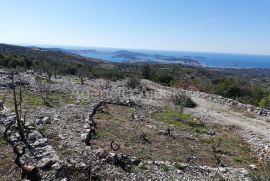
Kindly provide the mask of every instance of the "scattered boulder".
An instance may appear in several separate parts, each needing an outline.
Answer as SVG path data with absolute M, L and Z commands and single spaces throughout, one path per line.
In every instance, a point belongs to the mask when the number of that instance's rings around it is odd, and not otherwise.
M 217 135 L 216 134 L 216 131 L 212 130 L 211 129 L 208 133 L 208 135 L 213 136 Z
M 40 133 L 39 131 L 35 130 L 33 132 L 29 133 L 28 137 L 30 141 L 32 141 L 33 142 L 38 140 L 39 139 L 43 138 L 43 137 Z
M 89 133 L 82 133 L 81 136 L 81 141 L 84 142 L 86 141 L 87 135 Z
M 35 141 L 35 142 L 31 144 L 33 147 L 45 147 L 47 144 L 47 138 L 42 138 Z
M 253 164 L 250 164 L 249 167 L 250 168 L 253 170 L 257 170 L 257 166 Z
M 55 156 L 51 158 L 46 157 L 42 159 L 39 161 L 38 160 L 37 167 L 40 168 L 42 170 L 46 170 L 50 169 L 53 165 L 59 161 L 59 160 L 58 156 Z
M 122 169 L 128 172 L 132 171 L 131 170 L 131 167 L 134 166 L 138 166 L 141 161 L 135 157 L 128 156 L 123 154 L 109 153 L 109 154 L 106 159 L 106 163 L 107 162 L 113 165 L 121 167 Z
M 36 119 L 35 123 L 36 121 L 36 124 L 40 125 L 43 124 L 51 124 L 51 120 L 50 117 L 44 116 L 46 117 L 43 117 Z

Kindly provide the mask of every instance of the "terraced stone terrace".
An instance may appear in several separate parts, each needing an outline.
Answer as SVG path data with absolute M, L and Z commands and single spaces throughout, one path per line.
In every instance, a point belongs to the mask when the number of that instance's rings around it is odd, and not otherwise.
M 30 85 L 23 89 L 23 111 L 25 111 L 25 129 L 27 133 L 27 145 L 21 139 L 15 124 L 11 124 L 14 119 L 11 91 L 3 85 L 0 91 L 2 96 L 6 95 L 5 108 L 0 111 L 1 117 L 1 131 L 0 150 L 5 154 L 1 157 L 0 176 L 1 180 L 19 180 L 21 175 L 19 166 L 15 164 L 16 159 L 22 166 L 26 165 L 38 168 L 39 173 L 43 180 L 87 180 L 91 179 L 96 180 L 179 180 L 185 179 L 200 180 L 251 180 L 258 170 L 264 167 L 264 162 L 269 155 L 267 137 L 265 133 L 269 132 L 268 114 L 259 115 L 252 111 L 253 118 L 248 117 L 245 109 L 240 112 L 235 112 L 233 107 L 204 97 L 198 92 L 188 92 L 180 89 L 172 90 L 146 80 L 141 80 L 141 84 L 147 91 L 144 95 L 140 88 L 131 89 L 127 87 L 127 80 L 111 82 L 100 79 L 86 80 L 83 86 L 76 77 L 68 76 L 59 77 L 48 82 L 44 81 L 43 89 L 47 92 L 47 104 L 41 97 L 38 85 L 35 79 L 35 74 L 22 73 L 21 77 Z M 194 108 L 185 108 L 174 105 L 171 97 L 176 93 L 189 96 L 198 105 Z M 25 147 L 25 151 L 19 159 L 14 152 L 14 146 L 20 152 Z M 248 120 L 259 128 L 252 130 L 252 126 L 247 126 L 243 120 Z M 1 85 L 7 84 L 8 80 L 6 76 L 1 74 Z M 266 131 L 260 132 L 260 127 Z M 4 131 L 6 136 L 4 140 Z

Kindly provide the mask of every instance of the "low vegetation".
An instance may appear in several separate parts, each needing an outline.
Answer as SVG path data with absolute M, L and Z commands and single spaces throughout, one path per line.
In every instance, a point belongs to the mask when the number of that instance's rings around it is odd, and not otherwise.
M 55 51 L 43 50 L 0 44 L 0 67 L 12 69 L 16 69 L 17 71 L 31 69 L 47 75 L 49 81 L 51 76 L 64 75 L 76 75 L 80 78 L 80 83 L 84 84 L 85 79 L 98 78 L 102 78 L 110 80 L 116 80 L 130 77 L 128 85 L 132 88 L 138 87 L 138 79 L 148 79 L 166 86 L 172 86 L 180 88 L 203 91 L 223 96 L 229 98 L 236 99 L 243 103 L 251 104 L 269 109 L 269 97 L 270 93 L 269 88 L 269 83 L 266 76 L 270 76 L 267 72 L 263 74 L 263 77 L 257 76 L 262 73 L 251 69 L 248 73 L 243 70 L 239 70 L 235 71 L 231 69 L 226 70 L 222 69 L 219 70 L 196 67 L 192 67 L 175 64 L 171 65 L 163 64 L 144 65 L 136 64 L 111 64 L 98 61 L 94 59 L 64 53 L 60 51 Z M 244 76 L 247 74 L 254 74 L 255 80 L 248 76 Z M 238 72 L 244 72 L 242 74 Z
M 177 94 L 169 99 L 167 103 L 173 101 L 175 108 L 170 108 L 161 110 L 155 107 L 153 112 L 151 108 L 145 110 L 140 107 L 132 107 L 112 105 L 105 105 L 100 108 L 94 118 L 97 125 L 96 129 L 97 133 L 92 137 L 91 144 L 91 150 L 96 150 L 103 147 L 106 152 L 114 151 L 127 155 L 131 155 L 141 160 L 165 160 L 173 163 L 173 165 L 168 165 L 163 162 L 157 166 L 161 171 L 169 173 L 174 169 L 183 170 L 188 166 L 207 165 L 214 167 L 222 166 L 239 167 L 248 168 L 248 164 L 256 164 L 262 171 L 254 172 L 252 176 L 258 180 L 268 177 L 267 167 L 260 167 L 260 163 L 257 160 L 255 154 L 236 132 L 237 127 L 224 126 L 207 123 L 195 117 L 183 113 L 180 107 L 187 107 L 192 108 L 197 106 L 191 99 L 184 95 Z M 28 107 L 34 114 L 40 111 L 48 110 L 56 119 L 51 123 L 44 125 L 38 125 L 33 122 L 31 125 L 44 133 L 48 139 L 48 143 L 55 148 L 61 157 L 67 157 L 73 154 L 74 145 L 70 146 L 68 144 L 63 146 L 63 142 L 68 143 L 73 143 L 71 135 L 74 136 L 74 143 L 78 143 L 81 131 L 84 126 L 83 121 L 89 108 L 89 102 L 85 109 L 81 105 L 65 106 L 68 104 L 79 104 L 73 95 L 68 91 L 58 92 L 59 89 L 47 91 L 43 91 L 45 87 L 55 83 L 50 78 L 46 79 L 42 79 L 40 83 L 40 91 L 32 91 L 25 89 L 20 89 L 20 97 L 22 97 L 22 104 L 16 105 L 25 111 Z M 213 81 L 212 84 L 221 85 L 212 90 L 218 91 L 224 96 L 240 98 L 244 91 L 244 84 L 237 80 L 229 79 Z M 151 67 L 147 65 L 131 65 L 132 71 L 139 71 L 136 77 L 131 75 L 127 82 L 127 86 L 132 89 L 137 88 L 142 89 L 140 82 L 140 78 L 147 78 L 152 79 Z M 79 70 L 78 79 L 71 76 L 68 78 L 74 78 L 75 85 L 79 87 L 84 87 L 91 84 L 84 80 L 88 78 L 84 71 L 89 71 L 79 66 Z M 163 85 L 176 85 L 173 79 L 168 79 L 169 73 L 161 75 L 156 81 L 164 81 Z M 13 98 L 7 94 L 7 107 L 12 106 Z M 267 106 L 267 100 L 260 101 L 261 106 Z M 123 77 L 127 77 L 121 67 L 119 71 Z M 141 169 L 148 170 L 148 165 L 140 165 Z M 222 175 L 216 173 L 215 178 L 222 179 Z M 112 143 L 119 146 L 117 149 L 113 150 Z M 61 122 L 61 129 L 54 124 Z M 61 113 L 55 112 L 61 106 Z M 88 72 L 92 77 L 96 74 L 92 72 Z M 125 88 L 125 90 L 137 92 L 137 90 L 129 90 Z M 4 145 L 0 139 L 0 147 Z M 98 81 L 104 83 L 104 80 L 93 80 Z M 258 94 L 262 90 L 257 88 Z M 61 119 L 58 119 L 58 115 L 61 115 Z M 187 68 L 178 66 L 182 69 Z M 179 163 L 188 163 L 183 165 Z M 51 74 L 47 74 L 49 78 Z M 75 172 L 73 176 L 77 176 Z
M 209 165 L 217 167 L 219 164 L 216 158 L 220 161 L 222 160 L 223 164 L 232 166 L 248 168 L 248 164 L 258 164 L 255 154 L 249 149 L 249 147 L 239 136 L 235 134 L 235 128 L 226 126 L 212 125 L 205 124 L 200 120 L 180 112 L 172 110 L 167 110 L 150 115 L 145 115 L 144 122 L 130 121 L 127 117 L 132 117 L 131 108 L 127 108 L 120 106 L 109 106 L 107 114 L 99 113 L 95 116 L 96 122 L 99 126 L 97 130 L 97 138 L 93 140 L 93 148 L 106 147 L 112 138 L 117 143 L 121 143 L 120 152 L 129 155 L 133 155 L 143 160 L 167 160 L 173 162 L 178 162 L 173 166 L 181 170 L 185 169 L 185 165 L 180 164 L 180 162 L 187 162 L 194 153 L 196 155 L 196 159 L 190 164 Z M 167 165 L 160 165 L 160 169 L 166 172 L 170 169 Z M 148 124 L 152 124 L 155 129 L 146 127 L 146 120 Z M 141 165 L 142 169 L 147 170 L 147 166 Z M 171 134 L 167 134 L 167 128 L 170 128 Z M 239 157 L 239 160 L 234 159 Z
M 67 94 L 59 92 L 54 92 L 49 94 L 46 99 L 44 99 L 39 95 L 28 91 L 24 91 L 22 95 L 23 97 L 23 102 L 22 107 L 27 108 L 47 107 L 52 107 L 69 104 L 73 104 L 77 103 L 76 99 L 75 98 L 72 94 Z M 10 94 L 6 97 L 6 105 L 13 110 L 13 99 Z M 1 100 L 1 96 L 0 98 Z
M 265 161 L 264 162 L 260 167 L 261 168 L 256 169 L 252 171 L 251 171 L 250 175 L 252 180 L 255 181 L 269 181 L 270 177 L 270 161 L 269 159 Z
M 133 88 L 139 88 L 140 86 L 140 81 L 136 76 L 132 76 L 128 79 L 127 86 L 127 87 L 135 89 Z
M 199 120 L 188 115 L 183 113 L 171 110 L 166 111 L 162 112 L 156 114 L 155 116 L 159 122 L 160 121 L 161 121 L 173 126 L 184 129 L 189 129 L 197 133 L 205 133 L 206 131 L 205 125 Z
M 177 95 L 173 95 L 172 98 L 173 103 L 177 106 L 179 106 L 183 108 L 187 107 L 188 108 L 192 108 L 196 107 L 196 103 L 195 103 L 190 99 L 192 98 L 190 98 L 185 95 L 175 94 Z
M 260 100 L 259 105 L 259 106 L 263 108 L 270 109 L 270 96 L 266 97 Z

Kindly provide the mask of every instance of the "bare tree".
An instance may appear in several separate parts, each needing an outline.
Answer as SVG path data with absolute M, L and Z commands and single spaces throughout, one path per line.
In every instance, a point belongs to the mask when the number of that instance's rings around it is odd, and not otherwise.
M 220 157 L 219 153 L 221 152 L 220 147 L 223 141 L 223 139 L 221 138 L 216 138 L 215 140 L 214 136 L 211 136 L 211 148 L 215 158 L 217 162 L 217 164 L 222 164 L 221 155 Z M 224 165 L 220 165 L 222 166 Z
M 22 88 L 22 84 L 20 76 L 18 74 L 20 82 L 16 84 L 14 80 L 14 73 L 11 73 L 10 76 L 9 76 L 12 82 L 12 84 L 10 86 L 11 90 L 12 88 L 13 98 L 14 106 L 16 118 L 17 125 L 20 136 L 23 142 L 27 142 L 25 136 L 22 120 Z M 19 97 L 17 97 L 16 87 L 18 86 L 19 88 Z
M 86 76 L 87 78 L 86 73 L 85 71 L 82 67 L 78 69 L 78 73 L 77 73 L 80 80 L 81 85 L 84 85 L 85 80 Z
M 50 88 L 50 85 L 49 84 L 45 85 L 42 82 L 43 78 L 42 80 L 42 77 L 38 76 L 35 77 L 35 81 L 37 88 L 37 89 L 42 99 L 44 104 L 49 107 L 52 107 L 51 103 L 48 101 L 48 97 Z

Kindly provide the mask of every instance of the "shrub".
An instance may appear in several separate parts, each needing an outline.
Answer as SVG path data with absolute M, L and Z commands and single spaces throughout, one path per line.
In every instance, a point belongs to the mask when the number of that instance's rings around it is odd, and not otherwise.
M 137 77 L 133 76 L 129 78 L 127 83 L 127 87 L 135 89 L 133 88 L 136 88 L 140 87 L 140 81 Z
M 171 83 L 172 80 L 173 82 L 173 76 L 166 74 L 159 73 L 161 74 L 157 73 L 156 74 L 154 80 L 154 81 L 163 85 L 169 86 Z
M 150 65 L 145 65 L 144 67 L 143 65 L 142 71 L 142 75 L 144 79 L 150 79 L 151 75 L 151 69 Z
M 259 103 L 259 105 L 261 108 L 270 109 L 270 96 L 263 98 Z
M 172 100 L 174 104 L 178 106 L 183 107 L 193 108 L 197 106 L 195 102 L 193 102 L 191 98 L 190 98 L 185 95 L 177 94 L 173 96 L 172 95 Z
M 161 164 L 160 167 L 164 172 L 168 172 L 170 170 L 168 166 L 164 164 Z

